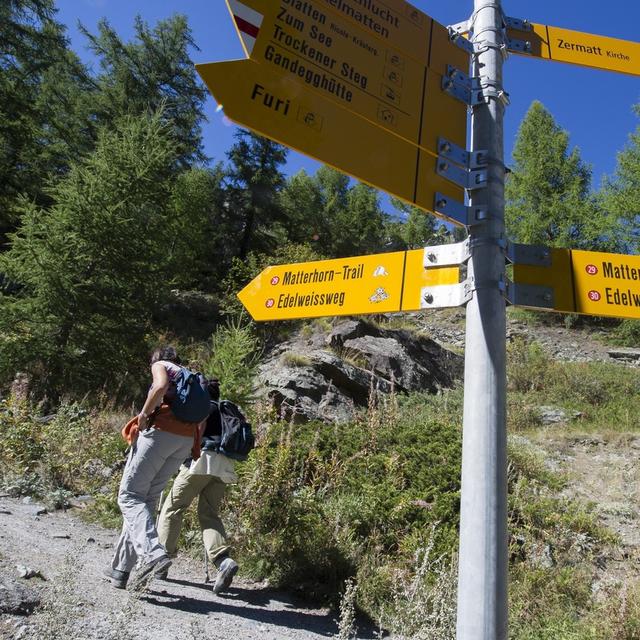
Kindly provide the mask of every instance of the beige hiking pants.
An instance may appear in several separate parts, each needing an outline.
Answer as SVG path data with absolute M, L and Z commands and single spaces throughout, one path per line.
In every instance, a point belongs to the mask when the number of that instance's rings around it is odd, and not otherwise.
M 182 466 L 170 492 L 166 498 L 163 504 L 158 524 L 159 541 L 170 555 L 175 555 L 184 513 L 194 499 L 198 496 L 198 516 L 204 544 L 210 562 L 215 563 L 218 558 L 227 554 L 229 548 L 227 544 L 224 526 L 219 516 L 219 508 L 225 494 L 226 486 L 217 476 L 190 474 L 188 467 Z

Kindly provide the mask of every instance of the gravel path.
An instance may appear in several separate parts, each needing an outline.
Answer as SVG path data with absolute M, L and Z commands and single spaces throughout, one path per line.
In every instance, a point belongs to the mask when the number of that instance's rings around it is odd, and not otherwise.
M 336 613 L 324 608 L 314 608 L 287 594 L 273 590 L 266 585 L 236 579 L 229 592 L 216 597 L 204 582 L 203 564 L 182 555 L 174 563 L 168 581 L 154 581 L 146 592 L 137 597 L 125 591 L 116 589 L 100 577 L 111 556 L 117 533 L 85 523 L 73 515 L 73 511 L 38 514 L 41 507 L 10 498 L 0 498 L 0 610 L 10 588 L 26 588 L 40 596 L 42 603 L 31 615 L 0 614 L 0 638 L 87 640 L 91 639 L 118 640 L 244 640 L 253 639 L 276 640 L 327 639 L 337 635 Z M 43 577 L 19 578 L 20 566 L 39 572 Z M 374 634 L 366 633 L 359 638 L 373 638 Z

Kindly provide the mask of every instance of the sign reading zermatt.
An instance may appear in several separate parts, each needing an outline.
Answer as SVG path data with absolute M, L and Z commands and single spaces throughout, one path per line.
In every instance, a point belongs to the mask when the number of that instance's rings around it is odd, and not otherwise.
M 509 37 L 526 41 L 525 49 L 513 49 L 518 53 L 528 54 L 545 59 L 634 75 L 640 75 L 640 43 L 603 36 L 585 33 L 523 21 L 519 21 L 508 30 Z
M 452 69 L 468 72 L 469 54 L 450 41 L 447 29 L 402 0 L 381 3 L 373 0 L 227 0 L 248 60 L 197 65 L 197 69 L 226 115 L 237 123 L 299 151 L 401 199 L 458 224 L 464 224 L 437 203 L 464 202 L 467 117 L 467 105 L 443 90 L 444 76 Z M 448 156 L 445 173 L 440 156 L 442 148 L 462 150 L 462 159 Z

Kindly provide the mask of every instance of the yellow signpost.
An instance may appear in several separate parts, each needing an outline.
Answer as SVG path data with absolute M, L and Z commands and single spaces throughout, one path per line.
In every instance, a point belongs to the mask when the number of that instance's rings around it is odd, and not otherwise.
M 433 124 L 424 114 L 427 106 L 440 112 L 452 133 L 450 140 L 461 147 L 466 143 L 467 115 L 465 105 L 443 93 L 441 76 L 445 73 L 448 64 L 467 72 L 469 64 L 468 54 L 450 42 L 446 29 L 436 23 L 425 33 L 425 59 L 421 62 L 386 44 L 359 24 L 334 11 L 335 6 L 326 9 L 321 0 L 307 0 L 300 2 L 265 0 L 227 0 L 246 53 L 252 59 L 275 73 L 288 77 L 346 109 L 428 151 L 437 154 L 435 145 L 438 135 L 422 136 L 423 124 Z M 433 73 L 427 74 L 430 46 L 435 48 Z
M 510 38 L 524 40 L 530 43 L 530 51 L 520 53 L 528 53 L 541 58 L 634 75 L 640 75 L 640 43 L 574 31 L 551 26 L 530 23 L 526 23 L 532 29 L 524 31 L 509 29 L 508 34 Z
M 423 268 L 424 250 L 417 250 L 267 267 L 237 295 L 255 321 L 281 320 L 330 316 L 371 314 L 418 310 L 422 308 L 421 293 L 423 287 L 459 283 L 459 266 L 428 269 Z
M 464 197 L 462 188 L 436 174 L 436 157 L 379 127 L 374 127 L 366 120 L 290 79 L 250 60 L 225 62 L 197 65 L 197 70 L 230 119 L 259 133 L 328 164 L 339 170 L 433 213 L 436 191 L 461 202 Z M 434 126 L 423 131 L 424 139 L 435 146 L 436 138 Z
M 519 265 L 514 265 L 514 283 L 544 286 L 553 288 L 553 311 L 625 318 L 640 318 L 640 256 L 635 256 L 564 249 L 552 249 L 551 254 L 551 266 L 547 267 Z

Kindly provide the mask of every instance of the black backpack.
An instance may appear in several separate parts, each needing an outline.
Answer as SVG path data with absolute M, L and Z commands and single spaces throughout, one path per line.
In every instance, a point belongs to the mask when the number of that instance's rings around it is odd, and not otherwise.
M 248 455 L 255 445 L 255 439 L 251 427 L 237 405 L 228 400 L 223 400 L 218 403 L 221 427 L 221 432 L 219 444 L 217 444 L 216 451 L 228 457 L 236 460 L 243 461 L 247 459 Z

